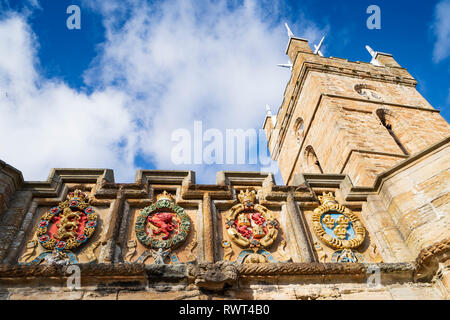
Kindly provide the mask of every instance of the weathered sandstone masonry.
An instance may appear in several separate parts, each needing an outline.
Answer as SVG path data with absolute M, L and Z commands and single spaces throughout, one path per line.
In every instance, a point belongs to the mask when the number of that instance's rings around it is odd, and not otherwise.
M 322 57 L 312 53 L 306 40 L 291 37 L 287 51 L 293 65 L 291 78 L 285 90 L 283 102 L 276 116 L 269 114 L 264 125 L 272 158 L 277 160 L 286 185 L 277 185 L 271 173 L 249 172 L 218 172 L 215 185 L 197 184 L 193 171 L 138 170 L 134 183 L 116 183 L 111 169 L 53 169 L 46 181 L 25 181 L 20 171 L 0 160 L 0 299 L 448 299 L 450 287 L 450 127 L 440 115 L 415 89 L 416 80 L 388 54 L 376 53 L 374 64 Z M 80 266 L 81 286 L 74 289 L 67 286 L 70 265 Z
M 326 58 L 312 53 L 306 40 L 291 37 L 287 52 L 293 64 L 291 78 L 285 90 L 283 102 L 277 114 L 275 127 L 271 117 L 267 117 L 264 126 L 269 143 L 269 149 L 273 159 L 277 160 L 284 180 L 288 184 L 292 184 L 295 174 L 304 172 L 313 173 L 322 172 L 348 174 L 356 186 L 370 186 L 375 182 L 376 176 L 411 155 L 449 136 L 450 132 L 448 124 L 439 114 L 420 94 L 415 88 L 417 81 L 388 54 L 378 53 L 377 60 L 380 66 L 361 62 L 353 62 L 338 58 Z
M 445 179 L 449 170 L 439 170 L 432 159 L 438 159 L 448 165 L 448 138 L 415 156 L 407 159 L 379 177 L 373 187 L 354 187 L 348 175 L 330 174 L 297 174 L 294 186 L 277 186 L 272 175 L 248 172 L 218 172 L 216 185 L 197 185 L 193 171 L 138 171 L 135 183 L 125 184 L 114 183 L 113 171 L 106 169 L 53 169 L 47 182 L 25 182 L 18 171 L 2 162 L 2 186 L 13 180 L 18 180 L 16 192 L 6 204 L 0 219 L 1 241 L 0 293 L 3 299 L 261 299 L 353 299 L 358 298 L 381 299 L 444 299 L 448 297 L 448 254 L 450 245 L 448 235 L 448 203 L 441 198 L 449 193 L 435 187 L 436 180 Z M 90 203 L 99 213 L 99 228 L 84 250 L 77 251 L 82 277 L 81 290 L 71 290 L 66 287 L 67 275 L 63 265 L 17 265 L 41 216 L 46 210 L 62 201 L 69 192 L 79 188 L 91 197 Z M 185 243 L 176 251 L 181 263 L 158 265 L 150 258 L 144 263 L 126 263 L 127 243 L 134 238 L 134 219 L 137 211 L 151 204 L 163 189 L 175 195 L 177 205 L 184 207 L 193 223 L 193 227 Z M 276 213 L 280 226 L 280 236 L 270 251 L 279 261 L 289 256 L 290 262 L 254 264 L 239 264 L 224 260 L 224 249 L 220 244 L 226 237 L 223 222 L 225 212 L 238 202 L 237 192 L 245 189 L 252 189 L 256 191 L 260 203 Z M 368 235 L 360 251 L 366 263 L 334 263 L 330 261 L 332 250 L 323 245 L 319 251 L 315 245 L 319 241 L 312 229 L 311 216 L 318 203 L 317 197 L 324 192 L 333 192 L 340 203 L 349 208 L 360 217 Z M 429 216 L 426 221 L 409 224 L 410 211 L 419 213 L 432 207 L 437 211 L 442 210 L 443 218 Z M 418 190 L 415 195 L 394 186 L 405 175 Z M 379 268 L 381 275 L 381 285 L 374 287 L 367 284 L 372 266 Z M 399 216 L 395 204 L 409 196 L 409 210 L 403 210 L 404 217 Z M 98 261 L 87 263 L 88 247 L 97 241 L 101 244 L 93 251 Z M 233 246 L 233 258 L 238 254 L 240 248 Z M 136 257 L 144 250 L 138 244 Z M 426 178 L 422 172 L 434 171 Z M 412 208 L 424 208 L 416 212 Z

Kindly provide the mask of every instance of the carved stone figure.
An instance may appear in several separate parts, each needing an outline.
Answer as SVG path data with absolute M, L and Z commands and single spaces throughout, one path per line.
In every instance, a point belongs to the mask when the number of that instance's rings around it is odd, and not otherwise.
M 136 254 L 137 250 L 136 251 L 137 244 L 136 240 L 129 240 L 127 243 L 127 252 L 124 258 L 125 261 L 127 262 L 131 262 L 132 259 L 135 254 Z
M 88 248 L 87 249 L 86 254 L 87 258 L 87 262 L 89 263 L 97 261 L 97 257 L 95 253 L 95 249 L 100 245 L 101 241 L 98 241 L 93 244 L 93 245 Z
M 188 262 L 196 261 L 196 255 L 194 254 L 194 250 L 197 246 L 197 241 L 192 240 L 188 246 L 187 246 L 186 250 L 188 253 L 188 257 L 187 255 Z
M 291 262 L 292 260 L 292 259 L 286 249 L 287 244 L 286 240 L 282 239 L 280 243 L 280 251 L 281 261 L 284 262 Z
M 62 265 L 68 265 L 70 264 L 70 260 L 67 254 L 64 252 L 56 250 L 55 250 L 50 253 L 51 254 L 46 255 L 44 260 L 44 264 L 55 265 L 53 264 Z
M 371 261 L 375 262 L 376 263 L 381 263 L 382 261 L 382 260 L 378 252 L 378 251 L 377 247 L 373 242 L 370 247 L 368 249 L 368 253 Z
M 318 261 L 322 263 L 325 263 L 327 259 L 328 256 L 321 245 L 317 242 L 314 243 L 318 257 Z
M 162 233 L 165 235 L 161 238 L 166 241 L 169 237 L 171 232 L 175 229 L 175 225 L 173 221 L 173 217 L 171 213 L 167 212 L 161 212 L 147 218 L 150 223 L 154 225 L 157 228 L 153 230 L 153 234 L 156 235 Z
M 232 251 L 231 243 L 230 242 L 226 240 L 222 240 L 221 244 L 224 249 L 224 253 L 223 260 L 230 261 L 233 254 L 233 249 Z
M 236 267 L 234 264 L 228 261 L 221 261 L 214 263 L 203 263 L 196 265 L 189 265 L 188 270 L 188 275 L 193 283 L 197 286 L 208 290 L 219 291 L 223 289 L 227 285 L 233 285 L 237 281 L 238 275 Z
M 344 261 L 352 261 L 353 259 L 352 251 L 349 249 L 343 249 L 338 261 L 340 262 L 341 260 Z
M 359 263 L 364 262 L 364 259 L 362 255 L 358 252 L 351 249 L 341 249 L 343 250 L 338 250 L 334 252 L 332 258 L 332 262 L 342 262 L 347 263 L 345 262 L 355 263 Z
M 257 253 L 251 253 L 245 258 L 244 263 L 247 264 L 252 264 L 267 263 L 267 259 L 262 255 Z
M 34 255 L 36 246 L 37 246 L 38 242 L 34 237 L 33 239 L 27 242 L 26 246 L 26 250 L 19 260 L 23 262 L 28 262 L 29 259 Z
M 151 250 L 152 257 L 155 259 L 154 262 L 154 264 L 165 264 L 164 259 L 169 255 L 170 251 L 171 250 L 165 250 L 164 252 L 162 248 L 157 249 L 159 250 Z

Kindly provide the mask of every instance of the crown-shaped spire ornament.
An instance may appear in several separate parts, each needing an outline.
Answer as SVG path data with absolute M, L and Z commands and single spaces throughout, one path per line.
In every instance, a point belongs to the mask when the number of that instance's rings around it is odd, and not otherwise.
M 332 192 L 327 193 L 325 192 L 324 191 L 322 196 L 318 196 L 318 198 L 321 204 L 332 203 L 337 203 L 336 199 L 335 198 L 332 193 Z
M 167 200 L 171 202 L 174 202 L 174 198 L 172 194 L 168 193 L 165 189 L 163 192 L 157 195 L 156 200 L 157 202 L 163 200 Z
M 82 202 L 86 200 L 86 194 L 81 191 L 82 190 L 77 189 L 76 190 L 67 194 L 67 199 L 70 200 L 76 200 Z
M 255 190 L 248 191 L 250 190 L 246 189 L 246 191 L 241 190 L 238 196 L 240 202 L 244 204 L 254 204 L 256 200 L 256 194 Z

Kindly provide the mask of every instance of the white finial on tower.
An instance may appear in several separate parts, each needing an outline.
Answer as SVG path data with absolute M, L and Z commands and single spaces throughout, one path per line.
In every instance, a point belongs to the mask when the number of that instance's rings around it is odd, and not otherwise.
M 293 66 L 291 62 L 286 63 L 288 64 L 277 64 L 277 66 L 285 68 L 290 68 L 288 69 L 292 70 L 292 66 Z
M 323 55 L 321 51 L 320 50 L 323 43 L 325 37 L 323 36 L 318 45 L 314 45 L 315 49 L 314 54 L 317 54 L 323 57 Z
M 374 51 L 370 46 L 366 45 L 365 47 L 366 49 L 372 57 L 372 59 L 370 63 L 377 66 L 381 66 L 381 64 L 376 60 L 376 56 L 378 52 Z
M 294 37 L 294 35 L 290 28 L 289 27 L 287 23 L 283 24 L 285 25 L 289 38 L 288 46 L 289 46 L 290 40 L 290 39 Z M 292 70 L 292 63 L 290 62 L 287 63 L 289 64 L 277 64 L 277 66 L 285 68 L 290 68 L 288 69 Z
M 266 117 L 270 117 L 272 122 L 273 127 L 275 127 L 276 123 L 276 116 L 273 115 L 271 109 L 270 105 L 266 104 Z
M 377 52 L 372 49 L 369 45 L 366 45 L 365 47 L 366 49 L 372 57 L 373 58 L 375 58 Z
M 285 23 L 285 27 L 286 27 L 289 38 L 295 37 L 294 36 L 294 35 L 289 27 L 287 23 Z

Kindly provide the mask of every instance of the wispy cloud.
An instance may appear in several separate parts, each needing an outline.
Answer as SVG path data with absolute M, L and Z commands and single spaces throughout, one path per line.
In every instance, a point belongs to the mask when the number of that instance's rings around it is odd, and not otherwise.
M 435 9 L 435 13 L 434 20 L 432 25 L 432 29 L 436 38 L 433 53 L 433 62 L 437 63 L 447 58 L 450 54 L 450 0 L 443 0 L 436 5 Z
M 26 179 L 42 179 L 52 167 L 108 167 L 114 169 L 118 180 L 131 181 L 134 174 L 136 156 L 147 159 L 159 169 L 194 169 L 202 180 L 212 181 L 216 171 L 225 167 L 205 166 L 177 166 L 171 162 L 172 132 L 179 128 L 185 128 L 192 132 L 194 121 L 201 120 L 205 129 L 216 128 L 224 132 L 228 128 L 260 128 L 264 118 L 265 104 L 279 106 L 290 74 L 288 70 L 276 67 L 276 63 L 284 63 L 287 58 L 284 53 L 287 38 L 277 5 L 253 1 L 233 2 L 201 0 L 197 1 L 179 1 L 153 4 L 143 1 L 84 1 L 83 7 L 88 5 L 102 14 L 107 35 L 99 54 L 85 74 L 84 80 L 93 90 L 88 94 L 71 89 L 61 81 L 41 78 L 36 70 L 36 52 L 38 45 L 24 17 L 13 16 L 0 20 L 0 87 L 8 90 L 8 96 L 0 96 L 0 135 L 10 137 L 0 141 L 0 158 L 22 170 Z M 309 38 L 311 42 L 317 42 L 325 30 L 305 18 L 300 21 L 291 21 L 295 35 Z M 243 165 L 225 169 L 248 170 L 249 166 Z M 267 10 L 267 6 L 273 6 L 273 11 Z
M 282 21 L 276 22 L 280 17 L 271 11 L 264 9 L 255 1 L 245 1 L 230 7 L 228 2 L 204 1 L 177 1 L 167 2 L 159 6 L 150 6 L 141 1 L 137 6 L 127 3 L 129 18 L 121 28 L 116 28 L 117 16 L 111 14 L 111 2 L 106 9 L 98 8 L 103 12 L 108 36 L 103 52 L 96 64 L 86 75 L 86 83 L 103 83 L 108 86 L 116 84 L 135 97 L 134 108 L 145 130 L 141 131 L 140 142 L 141 152 L 146 156 L 151 156 L 158 168 L 186 169 L 186 166 L 178 167 L 171 163 L 171 133 L 178 128 L 185 128 L 192 132 L 194 120 L 203 120 L 204 129 L 214 127 L 225 133 L 226 128 L 260 128 L 263 122 L 266 103 L 279 107 L 285 86 L 290 75 L 288 71 L 277 67 L 276 63 L 284 63 L 287 59 L 284 51 L 288 40 Z M 318 41 L 324 30 L 303 17 L 292 25 L 296 35 L 306 37 L 312 41 Z M 203 168 L 192 166 L 201 175 L 206 172 Z
M 126 172 L 128 177 L 133 175 L 133 157 L 135 153 L 133 149 L 134 129 L 131 114 L 124 108 L 126 95 L 118 90 L 107 89 L 88 95 L 75 91 L 62 82 L 50 79 L 44 79 L 36 72 L 36 53 L 38 44 L 32 32 L 23 17 L 12 14 L 0 21 L 0 137 L 0 158 L 21 170 L 26 180 L 45 179 L 52 167 L 112 167 L 118 169 L 118 174 L 123 178 Z

